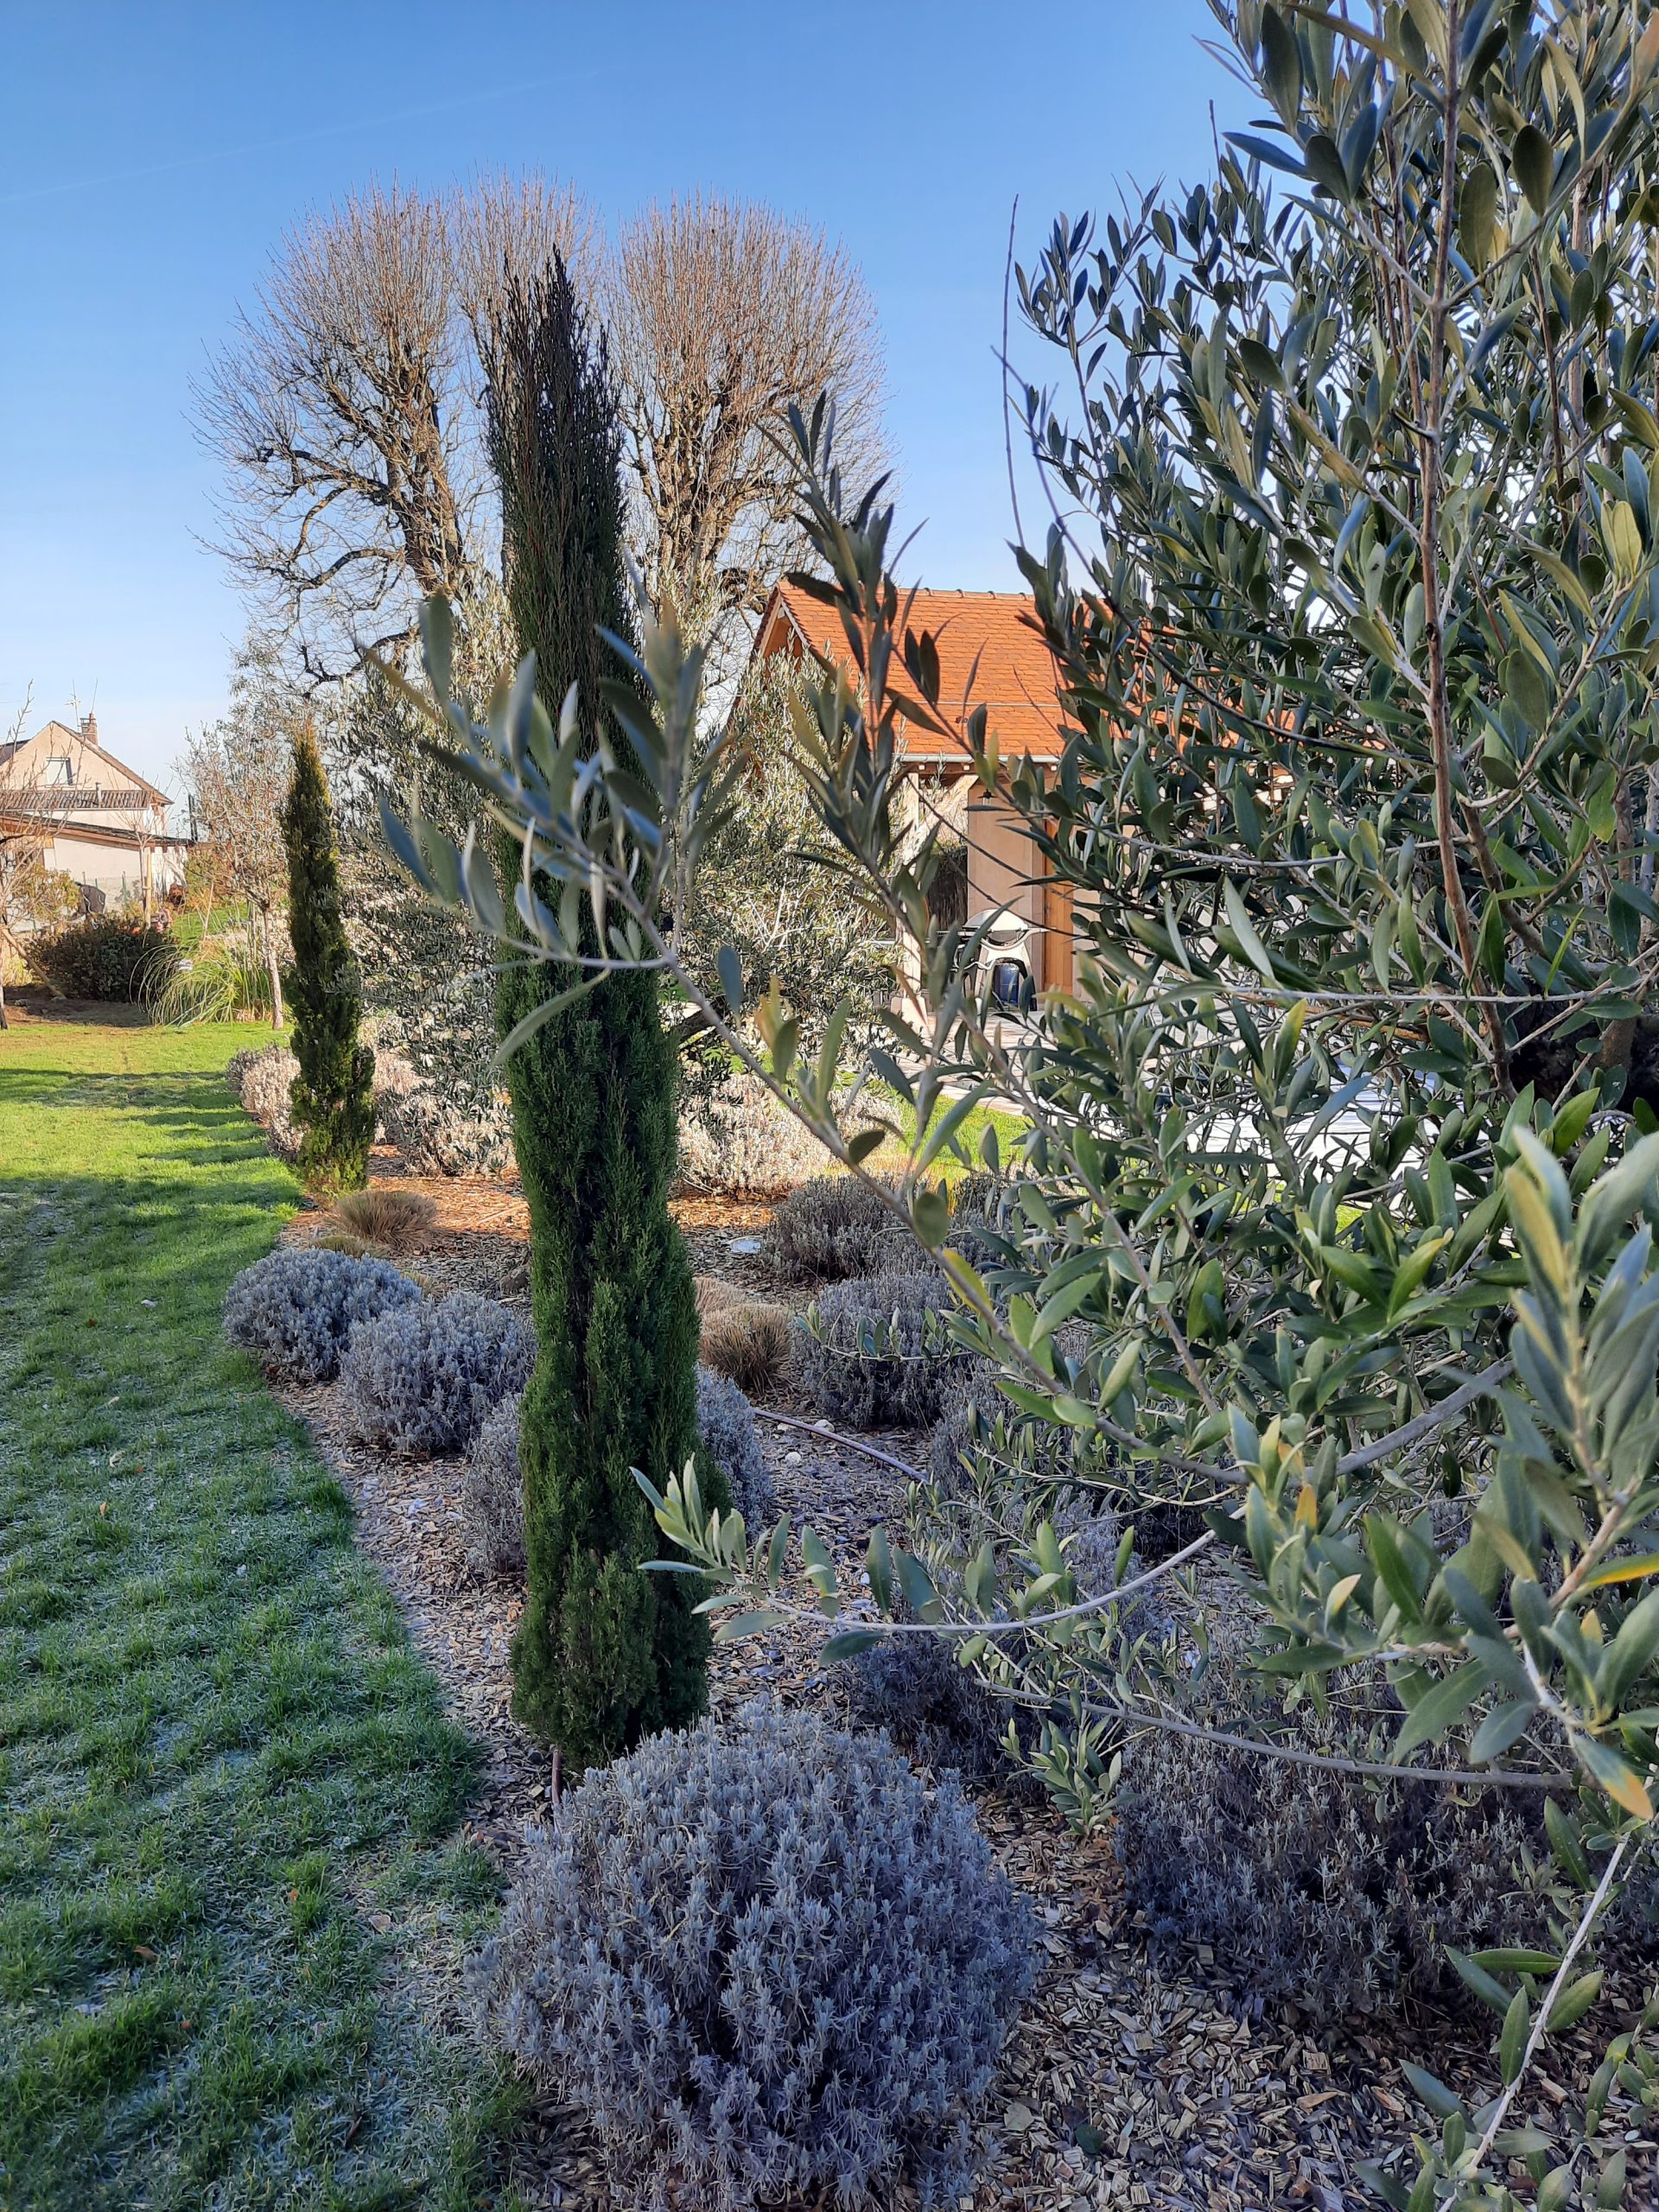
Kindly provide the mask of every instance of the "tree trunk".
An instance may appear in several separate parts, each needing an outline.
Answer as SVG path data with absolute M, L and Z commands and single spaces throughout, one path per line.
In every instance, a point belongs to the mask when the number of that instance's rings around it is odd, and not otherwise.
M 283 1008 L 280 971 L 276 956 L 270 912 L 268 906 L 261 913 L 264 954 L 271 995 L 273 1028 L 281 1029 L 283 1019 Z

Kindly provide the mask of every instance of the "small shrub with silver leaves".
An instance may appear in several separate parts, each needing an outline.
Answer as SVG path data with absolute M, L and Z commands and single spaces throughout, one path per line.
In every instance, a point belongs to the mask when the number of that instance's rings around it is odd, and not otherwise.
M 765 1233 L 764 1250 L 774 1270 L 786 1280 L 808 1282 L 836 1281 L 921 1263 L 923 1249 L 875 1189 L 859 1177 L 849 1174 L 819 1174 L 789 1193 L 779 1204 Z
M 804 1391 L 819 1412 L 861 1429 L 882 1425 L 923 1428 L 936 1421 L 972 1361 L 952 1346 L 945 1333 L 944 1313 L 950 1301 L 944 1274 L 931 1271 L 884 1273 L 830 1285 L 822 1293 L 797 1336 L 794 1371 Z
M 609 2155 L 619 2206 L 741 2212 L 799 2193 L 851 2207 L 908 2177 L 926 2205 L 949 2203 L 971 2186 L 970 2109 L 990 2083 L 1001 2042 L 1033 1977 L 1031 1913 L 997 1868 L 952 1777 L 931 1795 L 885 1741 L 837 1732 L 817 1717 L 752 1703 L 725 1733 L 709 1720 L 686 1735 L 662 1735 L 582 1782 L 531 1846 L 498 1938 L 468 1971 L 485 2020 L 511 2053 L 591 2120 Z
M 230 1342 L 256 1355 L 268 1373 L 307 1383 L 334 1379 L 356 1330 L 387 1316 L 413 1308 L 422 1299 L 418 1287 L 383 1261 L 326 1249 L 283 1247 L 239 1274 L 231 1286 L 224 1306 L 224 1327 Z
M 470 1448 L 461 1490 L 464 1539 L 470 1565 L 480 1575 L 502 1579 L 522 1573 L 524 1563 L 522 1471 L 518 1454 L 521 1394 L 503 1399 L 483 1421 Z M 698 1436 L 708 1456 L 724 1474 L 733 1503 L 752 1531 L 766 1525 L 775 1516 L 778 1503 L 747 1397 L 733 1382 L 702 1366 L 696 1374 Z
M 524 1388 L 532 1363 L 535 1341 L 508 1308 L 469 1293 L 455 1292 L 437 1301 L 394 1313 L 357 1331 L 341 1367 L 342 1402 L 352 1432 L 397 1454 L 435 1456 L 467 1450 L 490 1411 L 505 1396 Z
M 760 1442 L 749 1400 L 735 1382 L 701 1364 L 696 1370 L 697 1425 L 700 1440 L 708 1456 L 725 1476 L 733 1506 L 743 1515 L 747 1529 L 754 1533 L 769 1523 L 777 1512 L 777 1497 Z
M 461 1493 L 463 1535 L 468 1561 L 474 1572 L 486 1578 L 505 1579 L 521 1574 L 525 1566 L 522 1471 L 518 1457 L 522 1392 L 515 1392 L 503 1398 L 483 1420 L 469 1449 Z
M 297 1058 L 284 1046 L 274 1044 L 259 1051 L 238 1052 L 226 1065 L 226 1079 L 245 1110 L 264 1132 L 270 1150 L 280 1159 L 291 1160 L 297 1154 L 300 1137 L 292 1118 L 291 1087 L 300 1068 Z

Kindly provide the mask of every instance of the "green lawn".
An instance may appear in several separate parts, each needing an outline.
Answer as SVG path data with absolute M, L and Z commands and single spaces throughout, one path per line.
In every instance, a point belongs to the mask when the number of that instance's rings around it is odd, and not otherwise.
M 957 1127 L 952 1145 L 938 1156 L 928 1170 L 930 1176 L 952 1186 L 982 1165 L 981 1146 L 987 1128 L 995 1128 L 1004 1169 L 1015 1158 L 1030 1124 L 1010 1109 L 976 1105 Z M 900 1134 L 900 1141 L 889 1139 L 875 1152 L 869 1164 L 878 1172 L 899 1173 L 916 1132 L 916 1111 L 885 1086 L 872 1086 L 869 1094 L 878 1112 L 895 1123 Z M 938 1103 L 929 1121 L 930 1131 L 950 1109 L 950 1100 Z M 958 1150 L 966 1156 L 965 1160 L 956 1156 Z
M 459 2207 L 495 2202 L 489 2175 L 505 2092 L 464 2036 L 435 2024 L 449 1964 L 476 1937 L 494 1892 L 487 1865 L 454 1840 L 473 1762 L 379 1578 L 353 1546 L 347 1500 L 247 1362 L 220 1340 L 219 1307 L 231 1275 L 269 1249 L 296 1193 L 226 1091 L 219 1071 L 231 1050 L 264 1038 L 248 1027 L 183 1031 L 36 1024 L 0 1035 L 0 2212 L 262 2207 Z

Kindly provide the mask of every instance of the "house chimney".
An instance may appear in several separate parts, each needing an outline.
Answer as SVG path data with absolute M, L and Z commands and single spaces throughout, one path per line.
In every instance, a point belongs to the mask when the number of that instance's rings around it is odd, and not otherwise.
M 81 718 L 80 734 L 88 743 L 96 746 L 99 742 L 95 712 L 90 712 Z

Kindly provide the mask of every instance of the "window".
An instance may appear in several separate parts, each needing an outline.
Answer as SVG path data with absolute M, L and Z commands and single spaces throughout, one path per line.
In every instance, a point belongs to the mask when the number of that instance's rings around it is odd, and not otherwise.
M 68 756 L 52 756 L 47 760 L 45 783 L 53 785 L 72 785 L 75 780 L 73 759 Z

